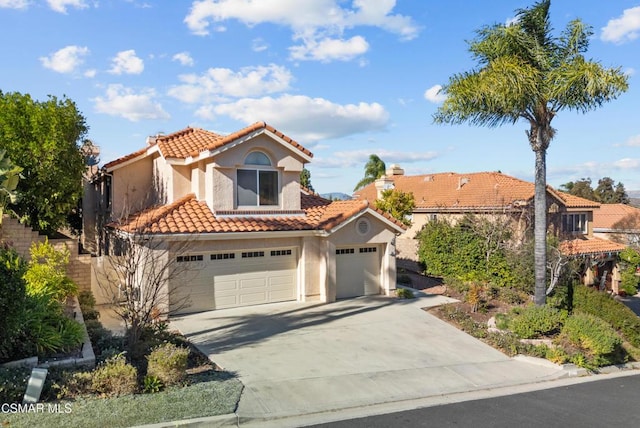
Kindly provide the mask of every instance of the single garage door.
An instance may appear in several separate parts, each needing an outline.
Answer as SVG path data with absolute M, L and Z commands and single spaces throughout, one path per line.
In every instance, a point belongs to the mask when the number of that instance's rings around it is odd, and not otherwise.
M 195 275 L 185 272 L 184 281 L 176 281 L 178 288 L 173 299 L 175 302 L 174 311 L 178 313 L 188 313 L 293 300 L 297 299 L 297 257 L 295 248 L 278 248 L 211 253 L 203 255 L 203 261 L 195 261 L 203 267 Z M 189 307 L 178 307 L 186 294 L 189 296 Z
M 337 285 L 336 294 L 336 298 L 346 298 L 380 293 L 380 250 L 378 246 L 355 246 L 355 247 L 336 248 L 336 281 Z

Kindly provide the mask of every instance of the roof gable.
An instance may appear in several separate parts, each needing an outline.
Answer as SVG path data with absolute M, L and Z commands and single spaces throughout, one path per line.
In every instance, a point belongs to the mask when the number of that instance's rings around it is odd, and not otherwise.
M 264 122 L 257 122 L 238 131 L 225 136 L 199 128 L 188 128 L 166 135 L 148 138 L 148 146 L 144 148 L 105 164 L 105 168 L 109 170 L 116 168 L 137 158 L 146 156 L 157 151 L 166 159 L 186 161 L 190 159 L 198 159 L 202 156 L 208 156 L 217 150 L 241 141 L 244 138 L 266 132 L 278 141 L 297 151 L 304 157 L 309 159 L 314 156 L 310 151 L 294 140 Z

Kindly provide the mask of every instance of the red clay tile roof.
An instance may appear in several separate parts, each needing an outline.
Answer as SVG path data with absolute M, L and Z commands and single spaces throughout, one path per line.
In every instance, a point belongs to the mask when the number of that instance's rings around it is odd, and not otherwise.
M 417 209 L 489 209 L 502 208 L 518 204 L 530 203 L 534 196 L 534 184 L 498 172 L 482 172 L 461 174 L 450 172 L 412 176 L 401 175 L 387 177 L 393 181 L 395 188 L 405 192 L 413 192 Z M 559 192 L 548 186 L 549 192 L 568 207 L 598 207 L 597 203 Z M 375 184 L 371 184 L 355 193 L 356 198 L 372 201 L 376 199 L 377 195 Z
M 283 214 L 274 212 L 252 213 L 248 215 L 216 216 L 205 203 L 196 199 L 194 194 L 190 194 L 171 204 L 146 210 L 129 217 L 124 223 L 118 224 L 113 223 L 109 226 L 128 232 L 135 232 L 159 234 L 181 234 L 272 231 L 331 230 L 343 222 L 369 208 L 369 204 L 365 201 L 343 201 L 331 202 L 319 196 L 301 194 L 302 210 L 300 214 Z M 402 228 L 401 224 L 382 212 L 375 210 L 390 221 Z
M 578 238 L 572 240 L 562 241 L 559 246 L 560 251 L 565 255 L 569 256 L 608 253 L 616 253 L 626 249 L 625 245 L 602 239 L 596 238 L 592 238 L 588 239 L 584 238 Z
M 223 146 L 252 133 L 263 129 L 267 130 L 310 157 L 314 157 L 312 153 L 297 142 L 264 122 L 257 122 L 238 131 L 228 135 L 224 136 L 202 129 L 189 127 L 165 136 L 159 136 L 147 147 L 131 154 L 127 155 L 105 164 L 105 168 L 110 168 L 118 165 L 136 157 L 144 154 L 151 148 L 156 146 L 164 158 L 184 159 L 197 156 L 202 152 L 215 149 Z
M 640 209 L 624 204 L 601 204 L 599 209 L 593 211 L 593 227 L 595 228 L 615 230 L 636 230 L 640 229 Z

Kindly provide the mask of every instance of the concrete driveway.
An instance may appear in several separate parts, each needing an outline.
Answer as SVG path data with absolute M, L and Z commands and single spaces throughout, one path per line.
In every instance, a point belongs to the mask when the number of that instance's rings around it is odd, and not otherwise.
M 356 408 L 492 388 L 536 382 L 561 377 L 562 371 L 555 366 L 534 364 L 510 358 L 422 310 L 422 308 L 448 302 L 446 297 L 424 295 L 414 300 L 401 300 L 385 297 L 365 297 L 328 304 L 314 304 L 290 302 L 200 313 L 174 319 L 171 324 L 184 334 L 222 368 L 236 373 L 245 386 L 237 412 L 241 421 L 262 420 Z

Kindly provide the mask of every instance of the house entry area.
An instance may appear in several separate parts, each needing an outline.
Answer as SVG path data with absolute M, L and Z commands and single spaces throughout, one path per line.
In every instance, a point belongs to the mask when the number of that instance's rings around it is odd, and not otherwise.
M 173 313 L 180 314 L 295 300 L 297 299 L 297 252 L 295 248 L 273 248 L 271 249 L 243 250 L 187 255 L 184 263 L 194 264 L 194 270 L 185 269 L 185 273 L 175 283 L 170 298 L 170 308 Z M 188 306 L 184 305 L 185 296 L 188 296 Z
M 379 246 L 372 245 L 368 246 L 357 246 L 338 248 L 336 250 L 336 298 L 340 299 L 380 293 L 380 256 L 381 250 Z

